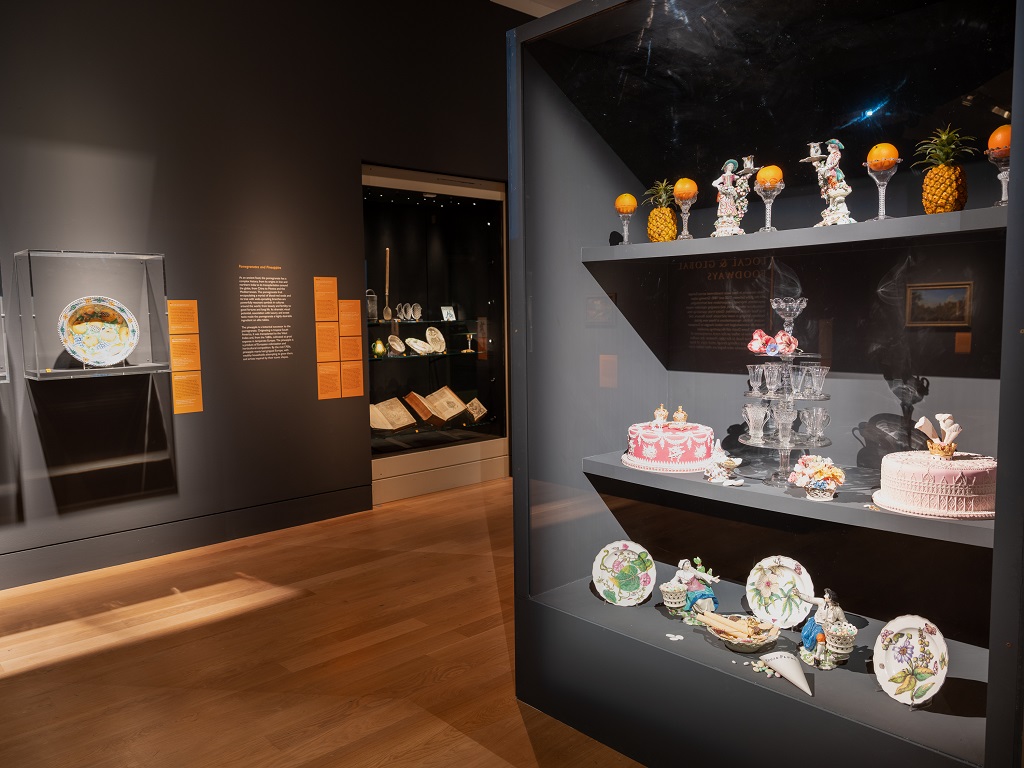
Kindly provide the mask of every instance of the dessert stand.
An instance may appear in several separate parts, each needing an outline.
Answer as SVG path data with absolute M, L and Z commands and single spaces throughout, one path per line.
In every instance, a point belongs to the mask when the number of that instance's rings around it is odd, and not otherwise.
M 753 447 L 778 451 L 778 469 L 762 479 L 762 484 L 779 488 L 789 488 L 790 458 L 792 450 L 817 449 L 831 445 L 831 440 L 825 437 L 803 436 L 793 433 L 792 424 L 798 414 L 794 403 L 798 401 L 827 401 L 831 396 L 820 392 L 820 383 L 810 384 L 807 370 L 794 369 L 794 361 L 807 360 L 820 360 L 820 354 L 796 351 L 788 354 L 758 354 L 758 358 L 769 358 L 778 363 L 778 372 L 772 374 L 772 381 L 765 381 L 765 392 L 761 392 L 760 381 L 763 372 L 766 379 L 769 371 L 757 365 L 748 367 L 751 390 L 743 396 L 771 412 L 771 416 L 761 421 L 762 429 L 755 429 L 747 415 L 747 406 L 744 407 L 744 419 L 750 431 L 739 436 L 739 443 Z M 806 306 L 806 299 L 776 298 L 771 301 L 774 310 L 783 320 L 785 333 L 792 334 L 795 319 Z M 788 425 L 780 426 L 775 414 L 781 410 L 788 418 Z M 769 432 L 765 427 L 769 418 L 776 422 L 775 428 Z

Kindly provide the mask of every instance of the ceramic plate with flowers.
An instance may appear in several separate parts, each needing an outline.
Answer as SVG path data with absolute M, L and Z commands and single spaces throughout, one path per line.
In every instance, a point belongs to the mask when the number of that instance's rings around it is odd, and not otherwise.
M 841 468 L 833 464 L 832 459 L 816 455 L 806 455 L 799 458 L 787 481 L 805 490 L 809 498 L 814 498 L 820 500 L 831 500 L 839 486 L 843 484 L 846 478 L 845 473 Z
M 751 610 L 758 619 L 776 624 L 785 630 L 804 621 L 814 605 L 799 598 L 798 594 L 814 596 L 814 588 L 810 575 L 799 562 L 784 556 L 773 556 L 765 558 L 755 565 L 746 579 L 746 596 Z
M 595 559 L 592 572 L 593 582 L 598 592 L 607 602 L 621 606 L 630 606 L 637 605 L 647 599 L 653 590 L 656 576 L 656 568 L 653 560 L 645 548 L 635 542 L 622 540 L 614 542 L 604 547 Z
M 943 636 L 936 626 L 922 617 L 915 615 L 904 615 L 890 621 L 875 640 L 873 655 L 873 667 L 879 684 L 886 693 L 899 702 L 914 706 L 922 704 L 935 695 L 942 686 L 948 671 L 949 655 Z

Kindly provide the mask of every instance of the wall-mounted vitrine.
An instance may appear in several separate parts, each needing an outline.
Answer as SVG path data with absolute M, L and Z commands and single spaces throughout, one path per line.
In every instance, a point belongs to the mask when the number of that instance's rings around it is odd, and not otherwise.
M 21 318 L 21 334 L 26 378 L 38 380 L 152 373 L 170 370 L 167 338 L 164 257 L 158 254 L 135 254 L 40 250 L 25 250 L 15 255 L 15 310 Z

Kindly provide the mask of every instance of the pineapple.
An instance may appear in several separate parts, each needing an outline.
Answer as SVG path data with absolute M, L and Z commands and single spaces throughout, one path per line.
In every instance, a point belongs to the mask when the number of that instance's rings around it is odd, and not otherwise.
M 974 147 L 966 146 L 965 142 L 973 141 L 974 137 L 960 135 L 959 130 L 947 125 L 946 129 L 938 129 L 927 139 L 918 142 L 915 154 L 922 157 L 914 166 L 922 165 L 929 168 L 923 179 L 922 196 L 923 207 L 927 214 L 942 213 L 962 210 L 966 204 L 968 192 L 966 178 L 962 168 L 957 163 L 958 159 L 978 152 Z
M 651 189 L 646 190 L 644 203 L 654 206 L 648 217 L 647 232 L 650 242 L 662 242 L 674 240 L 677 235 L 676 213 L 671 206 L 673 199 L 673 185 L 666 180 L 656 181 Z

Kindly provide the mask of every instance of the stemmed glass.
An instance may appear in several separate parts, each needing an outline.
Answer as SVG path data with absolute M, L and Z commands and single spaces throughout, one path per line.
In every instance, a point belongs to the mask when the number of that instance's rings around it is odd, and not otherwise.
M 820 444 L 823 442 L 824 430 L 830 423 L 830 416 L 826 408 L 820 407 L 815 407 L 799 411 L 801 420 L 807 428 L 811 443 L 816 444 Z
M 995 206 L 1004 206 L 1008 205 L 1008 194 L 1009 172 L 1010 159 L 1009 148 L 985 150 L 985 153 L 988 157 L 989 161 L 995 165 L 998 170 L 997 177 L 1000 181 L 1002 185 L 1002 198 L 993 205 Z
M 630 245 L 629 234 L 629 223 L 632 213 L 620 213 L 619 215 L 623 225 L 623 240 L 622 245 Z
M 784 324 L 784 328 L 787 334 L 792 334 L 794 327 L 795 318 L 804 310 L 807 304 L 807 298 L 777 297 L 771 299 L 771 305 L 773 309 L 783 320 Z
M 900 158 L 888 158 L 885 162 L 893 161 L 892 167 L 881 169 L 873 169 L 870 163 L 863 163 L 862 165 L 867 168 L 868 175 L 874 180 L 878 189 L 878 215 L 871 220 L 877 221 L 894 218 L 886 215 L 885 210 L 885 199 L 886 187 L 889 181 L 898 169 L 898 164 L 903 160 Z
M 791 445 L 792 429 L 797 414 L 793 404 L 785 401 L 781 401 L 774 406 L 772 410 L 774 419 L 778 430 L 778 438 L 781 445 L 787 446 Z
M 748 371 L 748 378 L 751 388 L 751 392 L 754 394 L 760 394 L 760 383 L 763 377 L 764 369 L 762 365 L 754 364 L 752 365 L 747 365 Z
M 764 363 L 764 377 L 768 396 L 774 397 L 781 384 L 782 378 L 782 366 L 778 363 Z
M 686 199 L 676 196 L 675 199 L 679 207 L 681 216 L 681 228 L 677 238 L 679 240 L 693 239 L 693 237 L 688 231 L 688 221 L 690 214 L 690 209 L 697 199 L 697 194 L 695 191 L 692 196 Z
M 762 232 L 778 231 L 771 225 L 772 213 L 772 205 L 775 198 L 784 190 L 785 186 L 784 182 L 780 181 L 778 183 L 765 185 L 759 182 L 755 182 L 754 187 L 755 191 L 761 198 L 765 205 L 765 226 L 758 230 Z
M 812 394 L 816 397 L 820 397 L 822 393 L 823 384 L 830 367 L 821 365 L 817 365 L 810 368 Z
M 790 374 L 790 378 L 792 385 L 792 389 L 794 397 L 799 397 L 801 396 L 806 376 L 808 371 L 806 366 L 795 366 L 791 368 Z

